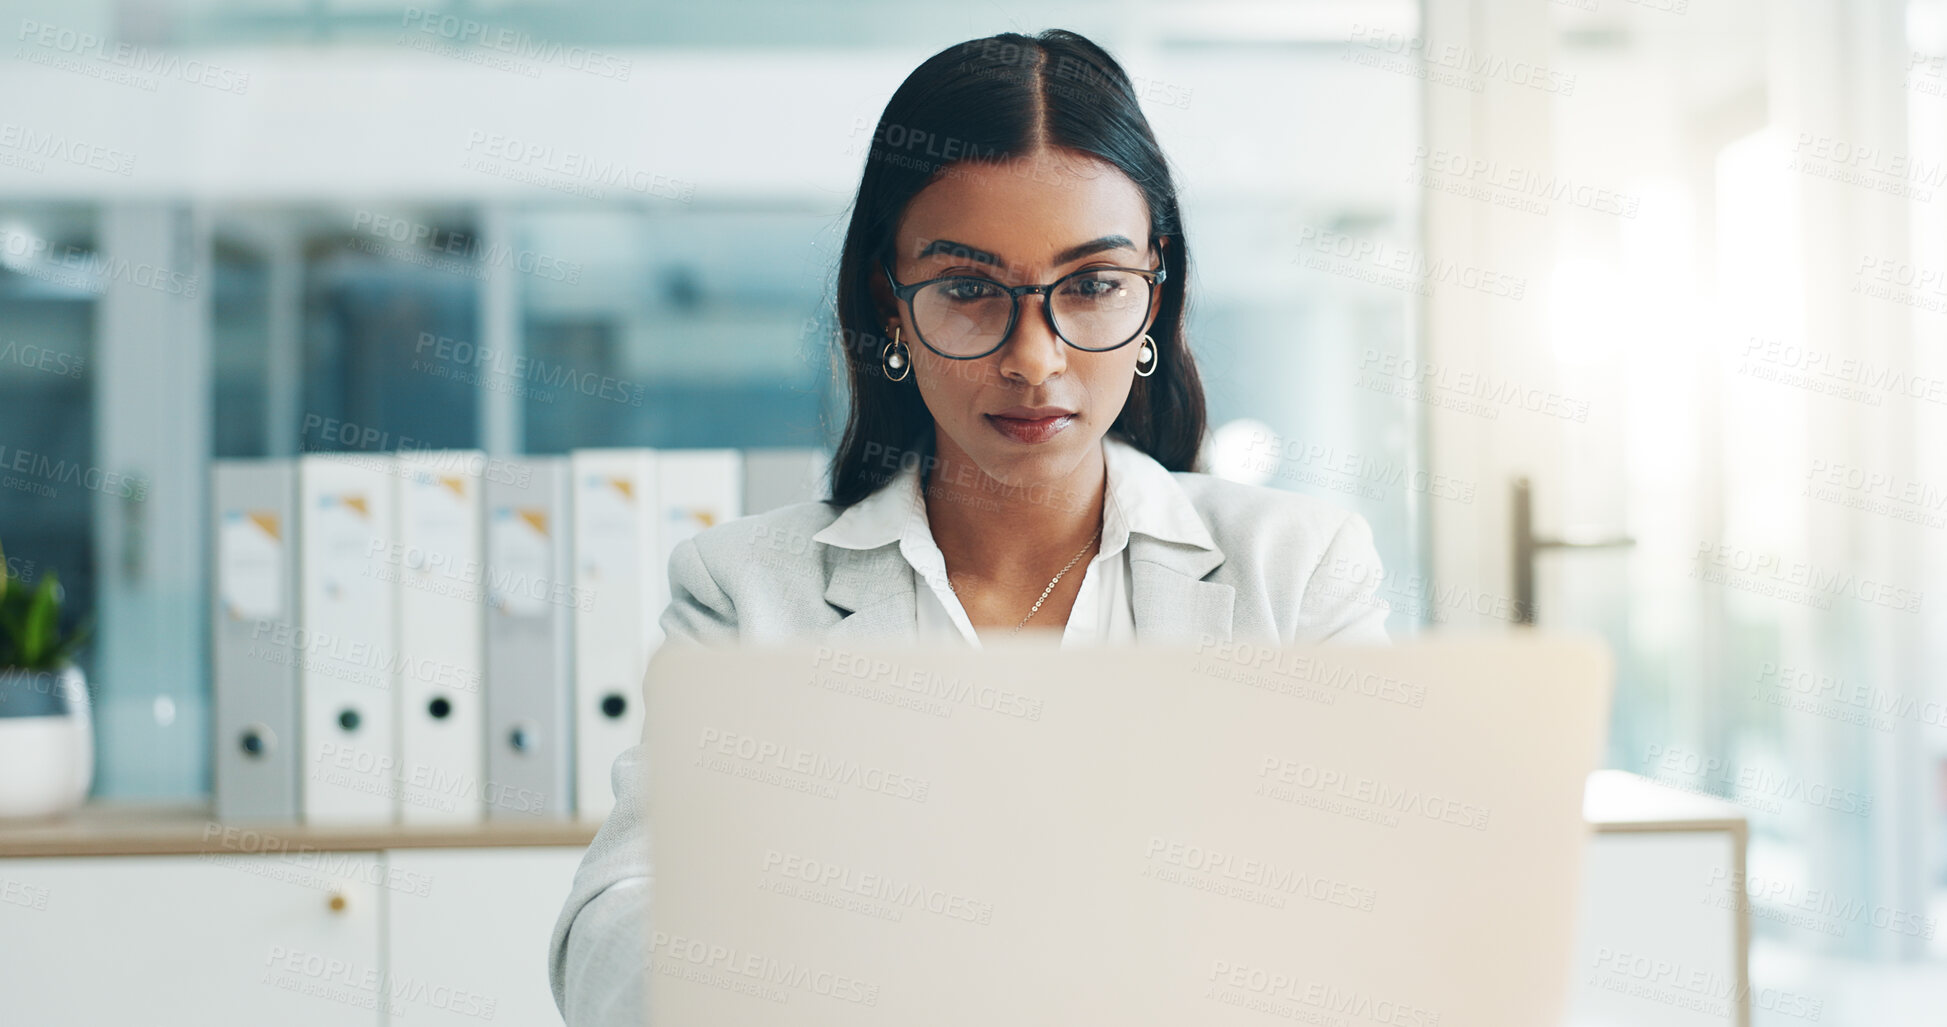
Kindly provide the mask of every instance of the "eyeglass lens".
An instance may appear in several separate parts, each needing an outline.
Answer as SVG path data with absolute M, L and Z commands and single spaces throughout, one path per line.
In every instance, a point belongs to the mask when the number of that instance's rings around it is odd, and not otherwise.
M 1085 349 L 1106 349 L 1124 343 L 1138 335 L 1147 312 L 1151 286 L 1147 277 L 1127 271 L 1102 269 L 1086 271 L 1062 281 L 1045 297 L 1058 334 L 1070 344 Z M 948 356 L 976 356 L 996 348 L 1006 332 L 1017 300 L 1005 288 L 987 279 L 964 277 L 947 279 L 926 286 L 913 295 L 911 303 L 916 329 L 926 343 Z

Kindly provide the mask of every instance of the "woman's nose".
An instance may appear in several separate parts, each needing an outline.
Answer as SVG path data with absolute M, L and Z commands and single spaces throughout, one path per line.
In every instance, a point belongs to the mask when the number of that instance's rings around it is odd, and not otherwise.
M 1046 316 L 1045 308 L 1034 306 L 1048 302 L 1044 294 L 1030 294 L 1021 298 L 1021 304 L 1013 330 L 1001 349 L 1001 370 L 1003 375 L 1019 379 L 1034 385 L 1065 370 L 1067 345 L 1053 332 Z

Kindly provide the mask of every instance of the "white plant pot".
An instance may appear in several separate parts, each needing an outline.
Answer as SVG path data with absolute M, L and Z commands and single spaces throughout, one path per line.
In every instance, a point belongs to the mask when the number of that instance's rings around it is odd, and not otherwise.
M 79 806 L 88 794 L 94 775 L 94 746 L 91 705 L 83 676 L 78 667 L 70 666 L 58 671 L 0 670 L 0 819 L 56 817 Z

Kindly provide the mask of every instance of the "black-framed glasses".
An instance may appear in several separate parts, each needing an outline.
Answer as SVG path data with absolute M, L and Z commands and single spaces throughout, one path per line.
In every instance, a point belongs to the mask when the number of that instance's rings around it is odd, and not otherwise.
M 1146 269 L 1106 266 L 1084 267 L 1044 285 L 1009 286 L 984 276 L 952 275 L 901 285 L 887 262 L 881 263 L 894 295 L 909 306 L 911 333 L 933 352 L 949 359 L 979 359 L 999 349 L 1012 332 L 1018 318 L 1021 296 L 1042 293 L 1044 317 L 1053 333 L 1073 348 L 1096 353 L 1120 348 L 1140 336 L 1150 308 L 1153 290 L 1166 279 L 1166 268 Z

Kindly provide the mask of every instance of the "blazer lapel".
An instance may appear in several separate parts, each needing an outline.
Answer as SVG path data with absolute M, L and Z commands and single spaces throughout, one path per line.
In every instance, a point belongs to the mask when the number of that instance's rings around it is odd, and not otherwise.
M 896 542 L 868 550 L 828 547 L 833 559 L 824 599 L 845 614 L 841 620 L 826 632 L 827 639 L 865 645 L 888 642 L 910 642 L 916 640 L 915 607 L 916 597 L 912 573 Z
M 1196 641 L 1206 636 L 1223 641 L 1231 640 L 1235 587 L 1227 584 L 1203 579 L 1225 559 L 1221 550 L 1202 548 L 1165 541 L 1140 533 L 1132 533 L 1128 542 L 1133 600 L 1132 612 L 1137 638 L 1141 641 Z

